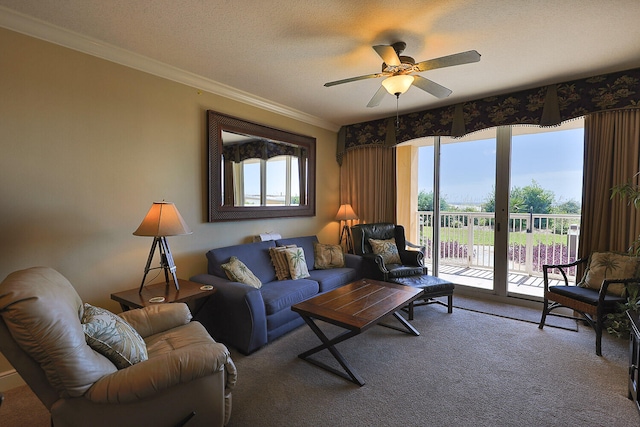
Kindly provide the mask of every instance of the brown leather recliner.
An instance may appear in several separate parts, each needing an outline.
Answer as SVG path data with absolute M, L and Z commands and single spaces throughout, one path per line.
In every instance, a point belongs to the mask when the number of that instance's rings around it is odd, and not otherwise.
M 358 224 L 351 227 L 354 244 L 354 253 L 364 258 L 363 269 L 364 277 L 386 281 L 394 278 L 428 274 L 423 261 L 425 248 L 413 244 L 405 239 L 405 232 L 403 226 L 390 223 L 371 223 L 369 224 Z M 386 240 L 394 238 L 401 263 L 386 263 L 383 257 L 374 253 L 369 239 Z M 413 249 L 408 251 L 407 246 Z
M 87 345 L 81 323 L 84 304 L 68 280 L 51 268 L 35 267 L 11 273 L 0 285 L 0 350 L 50 412 L 54 427 L 71 426 L 185 426 L 189 427 L 223 425 L 228 422 L 231 409 L 231 392 L 236 380 L 236 370 L 226 346 L 214 341 L 201 324 L 191 321 L 190 309 L 184 304 L 160 304 L 119 314 L 144 338 L 149 358 L 119 370 L 110 360 Z

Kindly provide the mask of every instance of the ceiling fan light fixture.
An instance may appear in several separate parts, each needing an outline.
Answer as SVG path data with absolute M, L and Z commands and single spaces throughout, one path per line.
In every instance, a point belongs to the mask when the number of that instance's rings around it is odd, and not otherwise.
M 382 86 L 384 86 L 388 93 L 394 95 L 398 96 L 405 93 L 413 83 L 414 79 L 413 75 L 408 75 L 397 75 L 389 77 L 382 81 Z

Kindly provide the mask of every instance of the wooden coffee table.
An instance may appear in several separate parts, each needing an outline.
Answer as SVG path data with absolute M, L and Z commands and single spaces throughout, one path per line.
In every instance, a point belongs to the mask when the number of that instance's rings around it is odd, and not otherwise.
M 397 312 L 422 294 L 422 289 L 368 279 L 363 279 L 344 286 L 296 304 L 292 306 L 292 310 L 298 313 L 323 343 L 299 355 L 300 358 L 362 386 L 366 384 L 334 346 L 339 343 L 355 336 L 378 324 L 383 317 L 392 314 L 401 323 L 402 328 L 384 324 L 380 324 L 389 327 L 417 336 L 419 332 Z M 347 374 L 309 357 L 324 349 L 328 349 Z M 346 331 L 331 339 L 326 336 L 314 321 L 315 318 L 346 329 Z

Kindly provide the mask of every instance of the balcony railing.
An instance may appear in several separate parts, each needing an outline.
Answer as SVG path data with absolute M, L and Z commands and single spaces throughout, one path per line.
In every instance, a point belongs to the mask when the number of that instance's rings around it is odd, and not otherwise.
M 576 260 L 580 228 L 580 215 L 566 214 L 515 214 L 510 214 L 509 225 L 509 244 L 508 263 L 510 272 L 542 277 L 542 265 L 547 264 L 560 264 L 572 262 Z M 494 269 L 494 237 L 495 215 L 489 212 L 441 212 L 439 220 L 440 226 L 440 265 L 452 265 L 473 268 L 481 268 Z M 432 233 L 434 222 L 433 212 L 422 211 L 418 213 L 418 235 L 416 240 L 426 247 L 425 263 L 431 264 L 434 256 Z M 568 273 L 575 278 L 575 267 Z

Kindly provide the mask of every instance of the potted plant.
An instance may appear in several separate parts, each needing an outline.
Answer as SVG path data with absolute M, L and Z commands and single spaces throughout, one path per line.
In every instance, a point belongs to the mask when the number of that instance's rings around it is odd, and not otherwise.
M 630 332 L 630 322 L 626 312 L 629 311 L 633 313 L 640 311 L 640 301 L 638 300 L 639 288 L 638 283 L 627 286 L 628 295 L 626 303 L 620 304 L 618 312 L 607 314 L 607 332 L 618 337 L 628 337 Z M 640 187 L 631 181 L 611 188 L 611 198 L 618 197 L 628 200 L 629 205 L 633 204 L 636 209 L 640 208 Z M 640 257 L 640 236 L 628 247 L 628 252 Z M 634 176 L 635 179 L 640 173 Z

